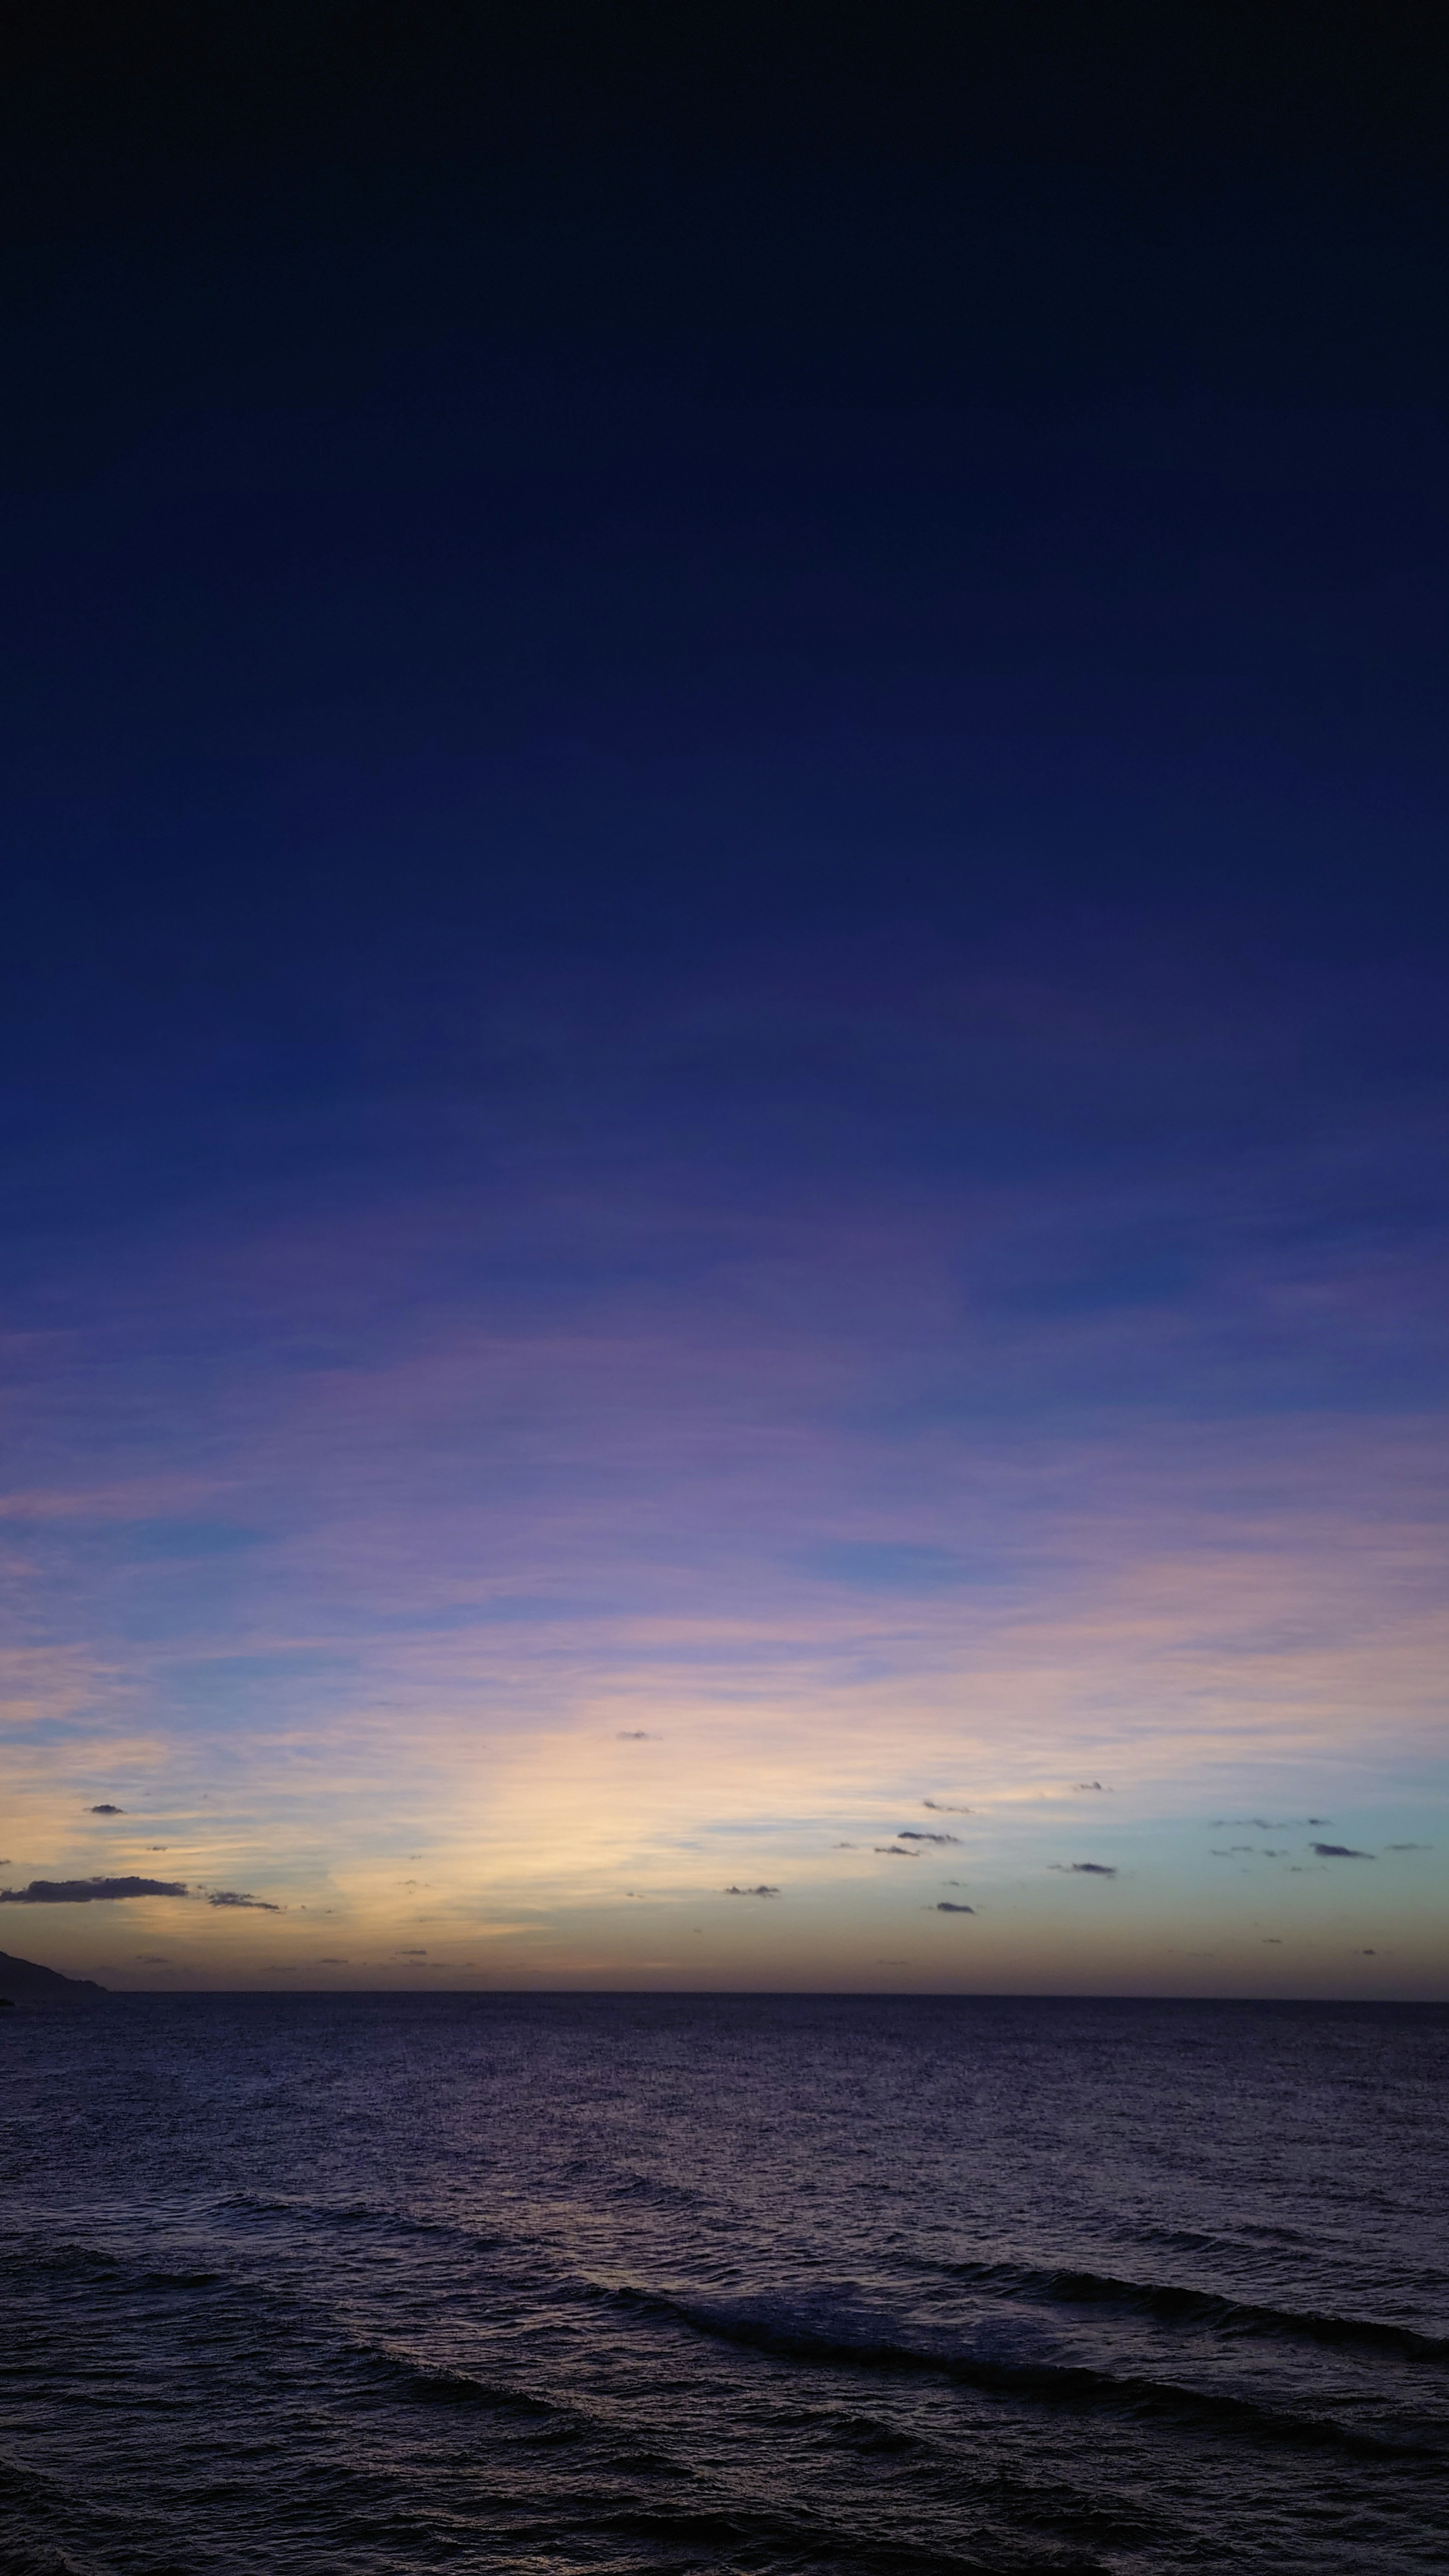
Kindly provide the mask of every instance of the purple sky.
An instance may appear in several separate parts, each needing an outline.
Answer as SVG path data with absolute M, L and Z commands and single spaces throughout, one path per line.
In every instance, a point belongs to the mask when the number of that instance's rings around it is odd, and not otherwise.
M 927 62 L 898 29 L 889 80 L 783 47 L 746 80 L 694 32 L 619 88 L 512 32 L 483 79 L 465 29 L 337 37 L 325 9 L 303 47 L 217 28 L 24 84 L 12 165 L 31 208 L 4 461 L 19 660 L 0 730 L 11 889 L 0 975 L 5 1153 L 1 1946 L 119 1984 L 668 1984 L 1409 1995 L 1443 1993 L 1449 911 L 1444 906 L 1442 328 L 1425 258 L 1445 211 L 1411 66 L 1385 54 L 1376 123 L 1335 58 L 1199 45 L 1185 12 L 1118 57 L 1061 22 L 1063 88 L 990 30 Z

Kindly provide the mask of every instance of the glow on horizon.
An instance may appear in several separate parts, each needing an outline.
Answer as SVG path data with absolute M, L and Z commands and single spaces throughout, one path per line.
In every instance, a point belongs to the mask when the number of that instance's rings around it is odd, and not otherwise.
M 929 1210 L 874 1205 L 833 1241 L 781 1217 L 752 1229 L 723 1298 L 711 1262 L 667 1294 L 590 1288 L 591 1311 L 544 1322 L 432 1298 L 390 1321 L 368 1312 L 360 1351 L 279 1365 L 279 1326 L 306 1331 L 308 1299 L 344 1324 L 377 1289 L 374 1218 L 227 1245 L 236 1345 L 193 1410 L 173 1399 L 158 1443 L 140 1314 L 184 1310 L 223 1256 L 185 1242 L 87 1331 L 32 1341 L 14 1418 L 37 1474 L 4 1503 L 11 1577 L 39 1609 L 5 1664 L 9 1738 L 5 1885 L 105 1871 L 183 1880 L 191 1898 L 0 1908 L 0 1946 L 120 1985 L 619 1985 L 1418 1995 L 1444 1993 L 1442 1693 L 1449 1629 L 1437 1565 L 1446 1504 L 1444 1423 L 1423 1411 L 1263 1407 L 1250 1377 L 1208 1414 L 1164 1401 L 1106 1407 L 1073 1391 L 1003 1412 L 978 1394 L 1070 1365 L 1094 1387 L 1210 1351 L 1224 1324 L 1214 1300 L 962 1330 L 950 1316 L 941 1228 Z M 416 1205 L 399 1217 L 442 1271 L 449 1217 Z M 1241 1814 L 1272 1823 L 1236 1853 L 1212 1820 Z M 1315 1856 L 1310 1816 L 1373 1862 Z M 958 1839 L 890 1848 L 903 1827 Z

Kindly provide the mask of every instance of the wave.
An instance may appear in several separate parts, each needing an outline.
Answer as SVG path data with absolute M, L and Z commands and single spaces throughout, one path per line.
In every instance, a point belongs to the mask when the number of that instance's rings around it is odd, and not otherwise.
M 959 2352 L 903 2344 L 890 2338 L 853 2338 L 822 2330 L 793 2318 L 690 2302 L 635 2288 L 588 2284 L 590 2295 L 622 2310 L 678 2324 L 716 2339 L 783 2357 L 830 2366 L 939 2377 L 992 2394 L 1236 2434 L 1243 2438 L 1297 2447 L 1331 2449 L 1386 2461 L 1442 2463 L 1445 2455 L 1436 2444 L 1387 2437 L 1328 2418 L 1272 2408 L 1249 2398 L 1080 2365 L 999 2362 Z
M 500 2237 L 474 2233 L 449 2220 L 418 2217 L 390 2205 L 359 2200 L 329 2202 L 299 2195 L 238 2192 L 223 2196 L 212 2205 L 215 2209 L 247 2216 L 301 2219 L 338 2227 L 381 2227 L 398 2234 L 461 2237 L 472 2243 L 484 2245 L 505 2241 Z
M 0 2456 L 0 2511 L 9 2508 L 5 2525 L 0 2525 L 0 2576 L 90 2576 L 80 2563 L 46 2538 L 22 2531 L 14 2518 L 17 2513 L 22 2521 L 53 2515 L 65 2493 L 56 2479 Z
M 1261 2335 L 1383 2351 L 1412 2362 L 1449 2364 L 1449 2339 L 1388 2321 L 1348 2317 L 1310 2310 L 1292 2310 L 1237 2300 L 1227 2295 L 1169 2284 L 1143 2283 L 1071 2268 L 1048 2270 L 1013 2265 L 961 2263 L 943 2267 L 951 2277 L 990 2291 L 1027 2297 L 1052 2304 L 1109 2306 L 1164 2322 L 1208 2325 L 1235 2335 Z

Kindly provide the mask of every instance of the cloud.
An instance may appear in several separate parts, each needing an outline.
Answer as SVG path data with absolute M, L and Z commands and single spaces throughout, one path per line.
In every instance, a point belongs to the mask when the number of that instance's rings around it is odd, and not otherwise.
M 350 1964 L 349 1960 L 345 1958 L 328 1956 L 320 1959 L 317 1964 L 340 1966 Z
M 167 1954 L 136 1954 L 137 1962 L 141 1964 L 170 1964 Z
M 1074 1791 L 1079 1793 L 1090 1792 L 1106 1793 L 1102 1784 L 1098 1779 L 1077 1781 L 1073 1785 Z
M 213 1907 L 279 1911 L 284 1909 L 277 1904 L 256 1898 L 249 1893 L 229 1890 L 215 1890 L 208 1892 L 207 1902 Z
M 941 1899 L 937 1904 L 935 1910 L 942 1913 L 956 1915 L 972 1915 L 976 1911 L 972 1906 Z
M 58 1881 L 32 1880 L 25 1889 L 0 1889 L 0 1903 L 45 1904 L 119 1900 L 147 1896 L 184 1897 L 190 1893 L 186 1885 L 137 1876 L 95 1878 Z
M 1390 1852 L 1397 1853 L 1409 1853 L 1430 1851 L 1433 1847 L 1422 1843 L 1409 1842 L 1407 1843 L 1392 1843 L 1384 1848 Z
M 425 1948 L 411 1947 L 397 1951 L 394 1955 L 403 1958 L 425 1958 L 429 1955 Z
M 1233 1818 L 1216 1818 L 1210 1820 L 1211 1829 L 1230 1829 L 1250 1827 L 1257 1830 L 1289 1830 L 1299 1826 L 1326 1826 L 1330 1820 L 1312 1817 L 1270 1820 L 1259 1816 L 1241 1817 Z
M 949 1832 L 903 1828 L 898 1830 L 897 1840 L 902 1841 L 912 1841 L 937 1845 L 959 1845 L 960 1838 Z
M 1064 1874 L 1085 1874 L 1111 1877 L 1117 1875 L 1117 1866 L 1094 1863 L 1089 1861 L 1070 1864 L 1054 1864 L 1048 1865 L 1053 1869 Z
M 872 1847 L 876 1853 L 891 1856 L 909 1857 L 916 1861 L 923 1855 L 918 1851 L 908 1851 L 899 1842 L 884 1846 L 876 1846 Z
M 955 1805 L 927 1798 L 923 1800 L 923 1807 L 929 1811 L 964 1815 L 969 1815 L 973 1812 L 969 1807 L 962 1805 Z
M 92 1815 L 113 1816 L 119 1816 L 126 1812 L 117 1805 L 108 1802 L 92 1805 L 89 1811 Z
M 633 1742 L 657 1740 L 648 1730 L 638 1729 L 631 1730 L 618 1730 L 616 1734 L 616 1740 Z
M 734 1884 L 722 1891 L 725 1895 L 762 1898 L 778 1898 L 782 1892 L 779 1887 L 766 1884 L 762 1884 L 752 1887 L 742 1887 Z
M 1365 1948 L 1360 1951 L 1359 1955 L 1370 1957 L 1376 1956 L 1376 1951 L 1372 1948 Z
M 1350 1847 L 1315 1841 L 1310 1847 L 1319 1858 L 1337 1857 L 1374 1859 L 1374 1855 Z

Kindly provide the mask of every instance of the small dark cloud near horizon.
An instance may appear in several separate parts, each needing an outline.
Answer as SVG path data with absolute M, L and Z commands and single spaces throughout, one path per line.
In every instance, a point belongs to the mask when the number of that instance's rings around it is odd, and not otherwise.
M 1074 1792 L 1079 1793 L 1095 1792 L 1105 1794 L 1110 1794 L 1099 1780 L 1078 1781 L 1073 1784 Z
M 189 1891 L 187 1885 L 137 1876 L 117 1877 L 95 1877 L 84 1880 L 32 1880 L 25 1889 L 0 1889 L 0 1904 L 85 1903 L 95 1901 L 116 1901 L 145 1896 L 187 1897 Z
M 970 1905 L 941 1899 L 937 1904 L 935 1910 L 944 1914 L 961 1915 L 974 1915 L 975 1909 Z
M 344 1958 L 327 1956 L 320 1959 L 316 1964 L 338 1966 L 350 1964 L 350 1959 Z
M 937 1845 L 959 1845 L 961 1838 L 950 1832 L 904 1828 L 897 1831 L 897 1841 L 912 1841 Z
M 1373 1957 L 1377 1955 L 1376 1950 L 1372 1948 L 1365 1948 L 1360 1951 L 1359 1955 L 1367 1957 Z
M 267 1900 L 258 1899 L 248 1892 L 225 1890 L 208 1891 L 207 1902 L 213 1907 L 222 1908 L 278 1911 L 285 1910 L 279 1905 Z
M 400 1950 L 393 1955 L 397 1957 L 415 1959 L 425 1958 L 429 1955 L 425 1948 L 410 1947 Z
M 778 1886 L 761 1883 L 755 1886 L 745 1887 L 733 1884 L 721 1892 L 728 1896 L 761 1898 L 765 1899 L 778 1898 L 782 1892 Z
M 89 1811 L 92 1815 L 109 1816 L 120 1816 L 126 1812 L 120 1806 L 107 1802 L 92 1805 Z
M 1310 1847 L 1316 1855 L 1324 1859 L 1337 1857 L 1367 1859 L 1372 1860 L 1375 1856 L 1367 1852 L 1346 1846 L 1315 1841 Z
M 1281 1936 L 1262 1936 L 1262 1946 L 1282 1946 Z
M 929 1811 L 967 1816 L 974 1812 L 967 1806 L 940 1802 L 927 1798 L 922 1803 L 924 1808 Z
M 907 1857 L 917 1861 L 922 1856 L 921 1852 L 907 1850 L 899 1841 L 888 1845 L 871 1847 L 878 1855 Z
M 1069 1864 L 1049 1864 L 1050 1868 L 1062 1874 L 1082 1874 L 1112 1877 L 1118 1874 L 1116 1865 L 1100 1864 L 1088 1861 Z
M 1430 1845 L 1414 1842 L 1392 1843 L 1385 1847 L 1387 1851 L 1398 1854 L 1422 1852 L 1428 1852 L 1434 1848 Z
M 657 1740 L 649 1731 L 640 1729 L 634 1730 L 617 1730 L 616 1740 L 636 1742 Z
M 1332 1820 L 1322 1818 L 1308 1817 L 1292 1819 L 1266 1819 L 1259 1816 L 1220 1817 L 1209 1820 L 1209 1829 L 1218 1830 L 1222 1829 L 1289 1830 L 1305 1827 L 1327 1827 Z
M 164 1954 L 136 1954 L 137 1963 L 154 1965 L 171 1964 L 168 1957 Z

